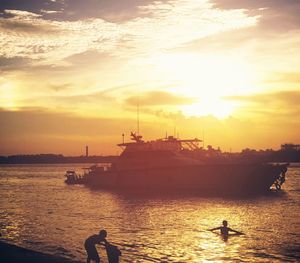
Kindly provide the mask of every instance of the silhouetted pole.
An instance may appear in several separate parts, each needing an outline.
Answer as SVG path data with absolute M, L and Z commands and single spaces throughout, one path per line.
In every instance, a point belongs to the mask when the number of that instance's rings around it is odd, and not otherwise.
M 88 146 L 86 146 L 86 156 L 87 158 L 89 154 L 88 150 Z

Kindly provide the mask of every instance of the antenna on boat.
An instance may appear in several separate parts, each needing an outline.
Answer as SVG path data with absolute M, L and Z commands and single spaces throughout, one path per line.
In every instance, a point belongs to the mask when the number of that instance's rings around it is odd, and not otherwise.
M 125 134 L 123 132 L 122 137 L 122 142 L 124 145 L 124 138 Z
M 137 99 L 137 135 L 139 135 L 139 96 Z

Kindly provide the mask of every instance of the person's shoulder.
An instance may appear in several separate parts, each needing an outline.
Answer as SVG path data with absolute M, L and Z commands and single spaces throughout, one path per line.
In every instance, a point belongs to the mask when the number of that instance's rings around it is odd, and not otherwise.
M 88 239 L 92 239 L 96 237 L 98 235 L 94 234 L 92 236 L 91 234 L 88 238 Z
M 94 241 L 99 239 L 99 236 L 96 234 L 91 235 L 88 239 L 89 240 L 93 240 Z

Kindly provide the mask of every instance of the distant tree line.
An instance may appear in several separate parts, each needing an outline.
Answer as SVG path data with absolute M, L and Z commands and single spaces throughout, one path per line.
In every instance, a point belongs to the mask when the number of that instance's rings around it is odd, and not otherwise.
M 214 163 L 219 162 L 234 163 L 239 162 L 245 163 L 268 162 L 300 162 L 300 145 L 292 144 L 282 144 L 280 150 L 275 150 L 271 149 L 261 150 L 250 149 L 248 148 L 244 149 L 240 152 L 221 152 L 220 148 L 214 149 L 212 146 L 208 145 L 206 149 L 201 148 L 194 151 L 187 150 L 183 150 L 183 153 L 189 157 L 201 160 L 207 163 Z
M 87 156 L 89 157 L 83 156 L 64 156 L 60 154 L 38 154 L 36 155 L 18 155 L 4 156 L 0 156 L 0 163 L 3 164 L 36 164 L 43 163 L 47 164 L 56 163 L 110 163 L 114 161 L 116 157 L 117 156 Z
M 242 150 L 241 155 L 245 157 L 262 158 L 266 161 L 273 162 L 300 162 L 300 145 L 294 144 L 282 144 L 280 150 L 276 151 L 272 150 L 273 149 L 262 150 L 256 151 L 258 150 L 246 149 Z

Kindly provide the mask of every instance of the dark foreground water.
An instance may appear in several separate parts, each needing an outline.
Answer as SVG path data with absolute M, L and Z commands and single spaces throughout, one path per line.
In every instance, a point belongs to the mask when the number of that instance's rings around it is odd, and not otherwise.
M 72 167 L 79 170 L 83 165 L 71 165 L 26 165 L 0 166 L 0 223 L 1 239 L 12 243 L 44 252 L 79 260 L 85 260 L 84 241 L 90 234 L 97 233 L 99 229 L 104 228 L 108 231 L 108 240 L 118 245 L 122 252 L 121 262 L 222 262 L 226 261 L 237 262 L 281 262 L 285 261 L 296 262 L 300 257 L 300 167 L 290 167 L 287 174 L 287 180 L 280 193 L 272 193 L 265 196 L 244 199 L 203 197 L 197 196 L 131 196 L 108 192 L 90 190 L 83 186 L 69 186 L 64 184 L 64 172 Z M 228 219 L 230 227 L 245 232 L 246 236 L 232 236 L 226 243 L 217 235 L 206 230 L 220 225 L 223 219 Z M 99 247 L 101 258 L 107 263 L 103 248 Z

